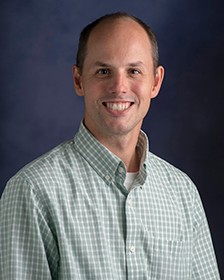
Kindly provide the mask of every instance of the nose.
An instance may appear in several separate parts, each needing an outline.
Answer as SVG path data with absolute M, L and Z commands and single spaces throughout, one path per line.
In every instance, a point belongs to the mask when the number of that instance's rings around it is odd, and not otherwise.
M 112 77 L 111 78 L 110 83 L 110 87 L 109 89 L 111 93 L 115 94 L 119 94 L 123 93 L 123 94 L 127 92 L 127 87 L 128 83 L 127 78 L 125 75 L 125 73 L 117 72 L 119 73 L 114 73 Z

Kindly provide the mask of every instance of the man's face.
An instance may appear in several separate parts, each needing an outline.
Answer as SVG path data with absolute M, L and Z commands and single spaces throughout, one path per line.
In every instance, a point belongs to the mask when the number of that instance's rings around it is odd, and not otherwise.
M 95 27 L 88 40 L 86 57 L 84 61 L 82 74 L 75 65 L 74 70 L 74 80 L 76 92 L 80 96 L 84 96 L 84 122 L 87 127 L 98 140 L 108 137 L 122 135 L 131 135 L 138 134 L 144 118 L 148 111 L 150 104 L 150 100 L 157 95 L 163 79 L 163 67 L 158 67 L 155 75 L 153 67 L 151 45 L 148 37 L 144 29 L 135 22 L 129 19 L 124 18 L 114 21 L 104 22 Z

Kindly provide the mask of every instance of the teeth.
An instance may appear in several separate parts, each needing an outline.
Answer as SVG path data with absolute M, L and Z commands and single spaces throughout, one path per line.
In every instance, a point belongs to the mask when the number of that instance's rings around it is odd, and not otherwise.
M 105 103 L 106 107 L 112 110 L 121 111 L 125 110 L 129 107 L 131 103 L 129 102 L 127 102 L 123 103 L 125 102 L 119 103 L 111 103 L 107 102 L 109 103 Z

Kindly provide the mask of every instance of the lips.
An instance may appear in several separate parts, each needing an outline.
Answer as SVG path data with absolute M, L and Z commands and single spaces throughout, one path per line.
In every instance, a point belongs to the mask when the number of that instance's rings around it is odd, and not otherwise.
M 109 109 L 115 111 L 123 111 L 128 109 L 133 103 L 129 102 L 103 102 L 103 105 Z

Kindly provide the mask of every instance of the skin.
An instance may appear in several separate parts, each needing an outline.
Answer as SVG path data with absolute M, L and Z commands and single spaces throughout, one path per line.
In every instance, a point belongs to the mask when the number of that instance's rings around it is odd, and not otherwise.
M 105 146 L 122 160 L 125 164 L 128 172 L 136 172 L 139 168 L 139 159 L 137 155 L 136 146 L 143 120 L 149 109 L 151 99 L 157 96 L 163 80 L 164 70 L 161 65 L 154 72 L 151 48 L 151 44 L 145 30 L 136 22 L 128 18 L 122 18 L 114 21 L 105 21 L 96 26 L 90 35 L 87 45 L 87 54 L 84 61 L 82 74 L 75 64 L 73 68 L 73 72 L 74 86 L 77 94 L 84 97 L 84 121 L 85 125 L 94 136 Z

